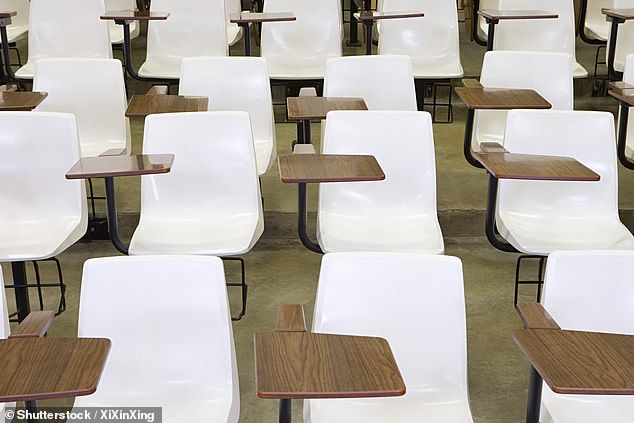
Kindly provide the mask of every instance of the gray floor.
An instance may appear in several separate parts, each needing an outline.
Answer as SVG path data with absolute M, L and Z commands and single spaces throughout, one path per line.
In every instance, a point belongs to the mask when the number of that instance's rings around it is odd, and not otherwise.
M 471 168 L 462 157 L 461 147 L 464 128 L 465 108 L 458 100 L 454 99 L 454 123 L 434 125 L 437 164 L 438 208 L 446 244 L 446 254 L 461 257 L 464 269 L 467 309 L 469 360 L 469 380 L 472 411 L 476 422 L 506 423 L 523 421 L 529 367 L 509 335 L 510 328 L 521 327 L 512 305 L 515 255 L 497 251 L 490 247 L 483 235 L 483 223 L 487 178 L 483 171 Z M 262 179 L 265 210 L 265 233 L 252 251 L 246 255 L 249 289 L 248 315 L 241 321 L 233 324 L 240 375 L 241 397 L 241 422 L 271 422 L 277 420 L 277 405 L 275 401 L 258 399 L 255 394 L 252 344 L 253 332 L 273 329 L 276 305 L 286 303 L 302 303 L 310 320 L 321 257 L 304 249 L 295 236 L 296 187 L 280 183 L 276 165 Z M 53 336 L 71 336 L 75 333 L 82 263 L 88 258 L 118 254 L 107 241 L 93 241 L 76 244 L 60 255 L 68 288 L 68 310 L 56 319 L 49 333 Z M 118 204 L 124 226 L 124 236 L 130 236 L 139 207 L 139 178 L 117 180 Z M 592 79 L 575 81 L 575 103 L 577 108 L 616 111 L 615 101 L 605 97 L 592 97 Z M 462 33 L 461 52 L 466 76 L 474 77 L 479 74 L 484 48 L 468 41 Z M 631 222 L 634 199 L 631 171 L 621 170 L 620 205 L 626 222 Z M 284 108 L 276 107 L 278 153 L 290 152 L 290 142 L 295 138 L 295 125 L 284 122 Z M 594 58 L 594 48 L 578 43 L 578 60 L 591 71 Z M 133 152 L 139 152 L 142 140 L 142 120 L 133 120 Z M 134 41 L 136 67 L 142 60 L 143 38 Z M 149 85 L 130 82 L 130 93 L 145 91 Z M 534 298 L 534 289 L 526 288 L 523 292 L 523 299 Z M 242 42 L 232 48 L 232 55 L 242 54 Z M 362 54 L 362 49 L 346 49 L 346 54 Z M 10 280 L 10 268 L 4 264 L 5 279 Z M 318 139 L 320 126 L 314 125 L 314 140 Z M 314 188 L 309 206 L 314 210 Z M 238 292 L 229 292 L 234 304 Z M 296 403 L 295 412 L 299 422 L 300 408 Z M 130 322 L 135 325 L 142 331 L 142 323 Z M 12 304 L 12 292 L 6 293 Z M 176 290 L 180 281 L 174 281 Z

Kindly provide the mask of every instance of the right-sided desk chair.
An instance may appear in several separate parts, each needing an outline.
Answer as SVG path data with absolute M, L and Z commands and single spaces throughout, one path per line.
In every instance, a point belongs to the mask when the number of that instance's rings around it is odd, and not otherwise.
M 468 396 L 467 373 L 466 327 L 462 267 L 460 260 L 455 257 L 408 253 L 334 253 L 323 256 L 317 291 L 312 332 L 383 337 L 388 340 L 406 387 L 406 395 L 393 398 L 362 398 L 347 400 L 307 400 L 304 404 L 304 421 L 308 423 L 335 422 L 380 422 L 411 423 L 423 421 L 433 423 L 473 423 Z
M 542 262 L 553 250 L 614 249 L 634 249 L 634 238 L 628 229 L 621 223 L 618 212 L 618 178 L 613 114 L 606 112 L 580 111 L 543 111 L 513 110 L 508 113 L 504 146 L 511 153 L 572 157 L 600 176 L 598 182 L 574 181 L 551 181 L 503 179 L 499 181 L 495 214 L 496 229 L 499 233 L 496 247 L 521 253 L 530 257 L 541 258 L 538 279 L 531 283 L 540 283 Z M 514 297 L 517 303 L 519 268 L 523 256 L 519 256 Z
M 162 407 L 162 422 L 170 423 L 183 422 L 199 423 L 208 422 L 237 423 L 239 414 L 239 395 L 237 366 L 222 261 L 215 257 L 175 256 L 125 257 L 89 259 L 84 265 L 79 310 L 78 337 L 108 337 L 113 343 L 96 393 L 76 399 L 74 407 Z
M 136 0 L 105 0 L 105 11 L 112 11 L 135 10 L 137 6 Z M 123 48 L 124 39 L 123 26 L 117 24 L 112 20 L 108 21 L 108 26 L 111 42 L 114 46 L 118 46 L 119 48 Z M 132 21 L 130 24 L 130 33 L 131 39 L 139 36 L 140 32 L 140 26 L 138 21 Z
M 631 281 L 634 270 L 634 251 L 555 251 L 549 257 L 545 274 L 543 295 L 541 303 L 562 329 L 634 335 L 634 320 L 632 316 L 634 308 L 634 286 Z M 544 383 L 542 394 L 541 423 L 591 423 L 602 421 L 613 423 L 630 423 L 634 414 L 634 396 L 584 395 L 568 395 L 556 394 Z
M 359 251 L 403 251 L 442 254 L 445 249 L 436 209 L 436 171 L 431 116 L 428 112 L 390 111 L 333 111 L 328 114 L 322 148 L 324 154 L 368 154 L 374 156 L 386 175 L 385 181 L 320 184 L 318 210 L 317 237 L 322 250 L 326 252 Z
M 241 261 L 242 267 L 242 282 L 227 284 L 241 286 L 242 306 L 238 319 L 245 313 L 247 294 L 243 259 L 237 256 L 246 253 L 252 248 L 263 232 L 263 215 L 251 128 L 247 112 L 191 112 L 151 115 L 146 118 L 143 145 L 143 154 L 164 153 L 175 153 L 175 158 L 170 174 L 142 176 L 140 220 L 131 240 L 129 251 L 130 255 L 173 254 L 214 255 Z

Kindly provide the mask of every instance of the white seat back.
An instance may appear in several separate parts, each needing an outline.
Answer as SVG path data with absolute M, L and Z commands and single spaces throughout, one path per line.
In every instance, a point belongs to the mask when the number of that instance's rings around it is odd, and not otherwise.
M 630 123 L 634 121 L 634 107 L 629 107 L 629 115 L 627 131 L 626 146 L 626 157 L 634 157 L 634 123 Z M 625 60 L 625 66 L 623 78 L 623 82 L 634 85 L 634 54 L 629 54 Z
M 601 13 L 601 8 L 612 8 L 613 0 L 588 0 L 587 4 L 585 24 L 585 33 L 591 38 L 599 40 L 606 41 L 609 35 L 610 23 L 606 20 L 606 16 Z
M 630 20 L 627 20 L 618 26 L 618 32 L 617 39 L 614 62 L 614 69 L 619 72 L 623 72 L 625 65 L 625 57 L 630 54 L 634 53 L 634 22 Z M 630 9 L 634 8 L 634 0 L 612 0 L 611 8 L 618 9 Z M 607 60 L 609 51 L 606 47 L 606 62 Z M 610 41 L 608 36 L 608 46 Z
M 488 38 L 488 25 L 486 22 L 485 18 L 478 14 L 477 17 L 473 17 L 473 19 L 477 19 L 477 23 L 476 30 L 480 38 L 481 39 L 486 41 Z M 479 5 L 479 10 L 494 10 L 499 9 L 499 0 L 480 0 Z
M 184 95 L 207 96 L 209 100 L 208 110 L 221 111 L 248 111 L 253 133 L 259 175 L 264 174 L 275 160 L 276 154 L 275 129 L 270 84 L 266 59 L 254 57 L 225 57 L 209 58 L 185 58 L 182 63 L 179 90 L 179 94 Z
M 485 54 L 481 72 L 480 83 L 486 88 L 503 88 L 532 89 L 536 91 L 550 103 L 555 110 L 573 110 L 573 79 L 572 75 L 573 67 L 572 57 L 566 53 L 560 53 L 529 51 L 490 51 Z M 474 129 L 472 140 L 472 148 L 478 152 L 480 142 L 487 141 L 503 144 L 504 133 L 507 111 L 493 110 L 477 110 L 475 114 Z
M 163 418 L 169 421 L 200 421 L 237 422 L 239 410 L 239 394 L 236 361 L 222 261 L 216 257 L 194 256 L 138 256 L 91 259 L 85 262 L 83 271 L 78 326 L 78 337 L 103 337 L 111 339 L 112 345 L 96 394 L 76 399 L 75 406 L 145 406 L 162 407 Z M 179 289 L 179 281 L 186 283 L 188 289 Z
M 106 11 L 136 10 L 137 6 L 136 0 L 105 0 L 105 7 Z M 120 44 L 124 42 L 123 26 L 118 24 L 113 20 L 108 20 L 108 26 L 112 44 Z M 140 33 L 140 26 L 138 21 L 131 21 L 129 26 L 131 39 L 137 37 Z
M 81 156 L 96 156 L 110 149 L 126 149 L 129 153 L 131 148 L 129 119 L 125 117 L 127 100 L 123 75 L 120 61 L 115 59 L 83 58 L 62 58 L 60 59 L 42 59 L 36 64 L 33 90 L 47 92 L 48 95 L 36 110 L 41 111 L 50 111 L 71 113 L 75 115 L 78 127 L 81 152 Z
M 327 59 L 323 92 L 324 97 L 356 97 L 363 98 L 369 110 L 402 110 L 417 111 L 416 95 L 411 60 L 408 56 L 399 56 L 395 55 L 383 56 L 375 55 L 371 56 L 350 56 Z

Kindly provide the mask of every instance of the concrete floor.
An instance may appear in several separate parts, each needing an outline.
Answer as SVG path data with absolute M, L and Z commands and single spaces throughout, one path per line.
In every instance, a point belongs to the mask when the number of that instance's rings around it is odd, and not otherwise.
M 527 394 L 529 366 L 510 337 L 509 330 L 521 326 L 513 308 L 513 284 L 515 255 L 497 251 L 490 246 L 483 235 L 483 223 L 487 179 L 484 172 L 470 167 L 462 156 L 465 109 L 458 99 L 454 98 L 454 123 L 434 125 L 437 164 L 438 208 L 445 240 L 446 254 L 459 257 L 463 261 L 467 311 L 469 361 L 469 380 L 472 411 L 476 422 L 503 423 L 523 421 Z M 301 246 L 295 234 L 296 187 L 280 183 L 276 165 L 262 179 L 265 213 L 265 233 L 253 250 L 245 255 L 249 287 L 249 303 L 246 318 L 233 324 L 240 377 L 241 399 L 241 422 L 271 422 L 277 420 L 277 405 L 275 401 L 258 399 L 255 394 L 253 363 L 253 332 L 273 329 L 277 305 L 285 303 L 303 303 L 309 321 L 311 316 L 321 256 L 310 252 Z M 68 289 L 67 296 L 68 310 L 58 317 L 48 333 L 52 336 L 71 336 L 75 334 L 82 264 L 87 258 L 118 255 L 108 241 L 78 242 L 60 256 Z M 124 238 L 132 233 L 139 208 L 139 178 L 117 179 L 117 193 Z M 591 97 L 592 79 L 575 81 L 575 104 L 577 108 L 616 111 L 616 103 L 608 97 Z M 465 76 L 474 77 L 479 74 L 484 48 L 470 43 L 462 33 L 461 50 Z M 295 136 L 295 124 L 284 122 L 284 106 L 276 106 L 278 153 L 287 153 Z M 620 204 L 626 222 L 633 220 L 634 198 L 631 172 L 621 169 Z M 594 48 L 578 42 L 578 61 L 591 70 L 594 58 Z M 132 120 L 134 152 L 140 152 L 142 140 L 142 120 Z M 143 58 L 144 39 L 134 39 L 135 65 L 139 66 Z M 129 85 L 130 93 L 143 93 L 149 86 L 132 81 Z M 533 288 L 524 288 L 521 298 L 528 300 L 534 297 Z M 241 42 L 230 50 L 233 55 L 241 55 L 243 46 Z M 346 48 L 345 54 L 362 54 L 363 50 Z M 3 264 L 5 279 L 10 280 L 10 266 Z M 310 208 L 314 210 L 316 190 L 312 188 Z M 301 407 L 295 403 L 296 421 L 300 421 Z M 239 293 L 230 291 L 232 302 L 235 306 Z M 41 403 L 71 405 L 68 400 Z M 319 124 L 313 126 L 315 141 L 319 136 Z M 9 307 L 13 307 L 12 292 L 7 292 Z M 142 330 L 142 323 L 130 322 L 136 325 Z M 229 264 L 227 274 L 234 274 Z

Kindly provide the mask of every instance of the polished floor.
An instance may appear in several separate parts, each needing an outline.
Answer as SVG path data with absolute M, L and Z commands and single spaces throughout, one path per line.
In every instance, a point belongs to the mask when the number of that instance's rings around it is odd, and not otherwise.
M 454 123 L 434 125 L 437 164 L 438 208 L 446 245 L 446 254 L 459 257 L 463 261 L 467 304 L 469 383 L 472 413 L 477 423 L 506 423 L 523 421 L 527 394 L 529 366 L 510 337 L 510 329 L 521 326 L 513 308 L 513 283 L 515 255 L 494 250 L 484 238 L 483 229 L 487 177 L 483 171 L 472 168 L 464 161 L 461 150 L 464 127 L 465 109 L 458 99 L 454 97 Z M 255 393 L 253 363 L 253 332 L 273 329 L 277 305 L 285 303 L 302 303 L 310 322 L 321 256 L 310 252 L 301 246 L 295 234 L 296 186 L 281 184 L 275 165 L 262 179 L 265 214 L 265 233 L 251 252 L 245 255 L 249 288 L 248 314 L 240 321 L 233 324 L 240 376 L 241 400 L 241 422 L 249 423 L 277 421 L 277 402 L 258 398 Z M 68 290 L 68 310 L 56 319 L 49 332 L 50 336 L 72 336 L 76 333 L 77 315 L 82 263 L 88 258 L 115 255 L 119 253 L 106 241 L 79 242 L 60 255 Z M 139 208 L 139 178 L 117 179 L 117 192 L 124 237 L 130 236 Z M 616 103 L 608 97 L 592 97 L 593 80 L 589 79 L 575 81 L 575 108 L 616 111 Z M 634 204 L 634 177 L 630 171 L 620 169 L 620 206 L 626 224 L 632 229 Z M 478 76 L 484 48 L 470 43 L 462 33 L 461 49 L 465 76 Z M 284 106 L 276 106 L 278 153 L 290 152 L 290 143 L 295 137 L 295 125 L 284 121 Z M 578 61 L 591 70 L 594 59 L 594 48 L 578 42 Z M 142 120 L 133 120 L 133 152 L 140 152 L 142 140 Z M 134 41 L 135 65 L 139 66 L 142 60 L 143 38 Z M 130 93 L 140 93 L 147 89 L 149 85 L 130 81 L 129 86 Z M 522 299 L 534 298 L 534 289 L 527 287 L 522 292 Z M 231 49 L 233 56 L 242 54 L 242 41 Z M 294 410 L 297 421 L 301 421 L 301 406 L 297 403 Z M 362 54 L 363 49 L 345 49 L 346 54 Z M 130 322 L 131 326 L 143 331 L 143 322 Z M 230 292 L 233 304 L 237 307 L 238 292 Z M 5 279 L 10 280 L 10 267 L 4 264 Z M 186 289 L 181 281 L 174 281 L 174 289 Z M 319 136 L 319 125 L 313 125 L 315 141 Z M 13 307 L 12 292 L 7 292 L 9 307 Z M 311 210 L 314 210 L 314 189 L 311 189 Z M 229 263 L 227 270 L 229 275 L 235 274 Z M 69 405 L 69 401 L 53 402 Z

